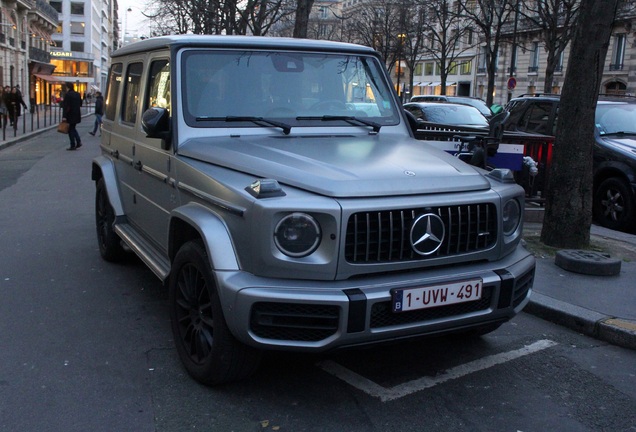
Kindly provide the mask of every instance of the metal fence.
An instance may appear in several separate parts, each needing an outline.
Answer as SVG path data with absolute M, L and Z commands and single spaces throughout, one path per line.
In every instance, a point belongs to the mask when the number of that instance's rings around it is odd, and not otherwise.
M 58 104 L 40 104 L 38 105 L 33 105 L 32 109 L 22 110 L 22 113 L 11 126 L 9 114 L 4 115 L 0 114 L 0 124 L 2 131 L 2 141 L 18 137 L 42 129 L 48 128 L 59 123 L 62 118 L 62 107 Z M 81 110 L 83 115 L 94 112 L 94 104 L 84 101 Z

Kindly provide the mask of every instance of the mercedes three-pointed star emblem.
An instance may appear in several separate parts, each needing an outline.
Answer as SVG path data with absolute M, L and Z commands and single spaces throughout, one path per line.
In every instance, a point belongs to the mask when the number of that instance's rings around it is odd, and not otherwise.
M 445 236 L 445 225 L 440 217 L 432 213 L 428 213 L 418 217 L 414 222 L 412 226 L 410 235 L 411 245 L 414 251 L 420 255 L 426 256 L 436 252 L 442 244 Z

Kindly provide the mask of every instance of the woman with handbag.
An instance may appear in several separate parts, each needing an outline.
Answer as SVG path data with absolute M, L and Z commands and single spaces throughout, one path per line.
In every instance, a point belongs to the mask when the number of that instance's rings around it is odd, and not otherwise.
M 65 120 L 69 125 L 68 133 L 70 141 L 70 147 L 66 150 L 75 150 L 81 147 L 82 145 L 81 139 L 76 129 L 76 125 L 81 122 L 81 106 L 82 102 L 80 94 L 74 90 L 74 86 L 73 83 L 67 82 L 66 84 L 67 92 L 62 103 L 63 109 L 63 121 Z

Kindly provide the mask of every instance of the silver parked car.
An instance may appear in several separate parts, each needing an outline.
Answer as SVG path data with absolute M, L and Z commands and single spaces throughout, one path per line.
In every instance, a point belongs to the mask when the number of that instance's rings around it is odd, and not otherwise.
M 480 334 L 490 332 L 519 312 L 529 302 L 535 267 L 534 258 L 520 245 L 524 194 L 507 170 L 481 171 L 415 138 L 378 54 L 370 48 L 350 44 L 278 38 L 227 36 L 166 36 L 131 44 L 113 53 L 110 67 L 100 156 L 93 160 L 92 177 L 96 184 L 96 224 L 100 252 L 105 260 L 117 261 L 132 249 L 168 287 L 171 320 L 177 351 L 187 371 L 200 382 L 211 385 L 247 377 L 257 368 L 262 350 L 279 349 L 317 352 L 336 348 L 459 331 Z

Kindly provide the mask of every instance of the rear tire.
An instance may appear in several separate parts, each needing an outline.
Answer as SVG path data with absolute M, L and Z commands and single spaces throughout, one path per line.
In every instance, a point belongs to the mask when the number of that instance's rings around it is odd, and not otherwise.
M 594 219 L 601 225 L 610 229 L 622 231 L 631 231 L 634 227 L 634 218 L 635 214 L 634 209 L 634 198 L 628 184 L 624 181 L 618 178 L 608 178 L 601 183 L 595 192 L 593 206 Z
M 121 240 L 113 230 L 113 226 L 115 218 L 114 211 L 110 203 L 103 178 L 101 178 L 97 181 L 96 188 L 95 210 L 96 220 L 96 230 L 100 253 L 103 259 L 110 262 L 119 262 L 127 255 L 121 244 Z
M 172 329 L 178 354 L 185 368 L 194 379 L 205 385 L 216 385 L 246 378 L 253 374 L 260 364 L 261 352 L 239 342 L 231 333 L 226 323 L 206 250 L 201 241 L 191 241 L 182 246 L 174 259 L 169 284 L 169 303 Z

